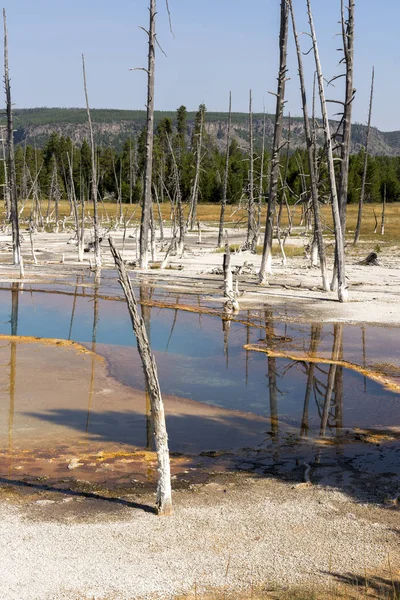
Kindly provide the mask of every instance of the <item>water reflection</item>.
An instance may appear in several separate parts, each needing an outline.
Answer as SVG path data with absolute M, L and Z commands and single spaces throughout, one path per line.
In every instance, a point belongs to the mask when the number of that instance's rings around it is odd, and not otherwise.
M 15 405 L 16 368 L 17 360 L 17 342 L 10 340 L 10 362 L 9 366 L 10 370 L 9 393 L 9 409 L 8 432 L 8 446 L 9 452 L 12 448 L 12 436 L 14 419 Z M 19 290 L 19 283 L 13 283 L 11 293 L 11 317 L 10 321 L 11 329 L 11 336 L 18 336 L 18 322 Z
M 398 336 L 391 337 L 390 330 L 374 329 L 373 335 L 367 336 L 368 328 L 336 325 L 280 323 L 271 308 L 266 308 L 256 316 L 249 311 L 243 316 L 245 323 L 238 322 L 227 312 L 222 317 L 222 329 L 217 317 L 203 315 L 200 322 L 196 314 L 150 307 L 155 293 L 153 287 L 144 283 L 139 288 L 142 316 L 156 357 L 163 394 L 187 399 L 243 414 L 251 413 L 268 420 L 263 438 L 280 442 L 289 428 L 303 439 L 312 436 L 330 437 L 338 435 L 347 427 L 388 427 L 400 422 L 400 404 L 398 395 L 385 390 L 376 382 L 365 383 L 365 377 L 334 363 L 324 364 L 306 361 L 305 357 L 321 356 L 334 361 L 345 359 L 370 367 L 377 355 L 376 347 L 367 344 L 369 338 L 386 352 L 381 361 L 399 361 L 393 346 Z M 70 339 L 86 343 L 88 348 L 105 356 L 109 362 L 110 372 L 120 381 L 144 392 L 146 399 L 142 419 L 145 423 L 145 447 L 150 450 L 153 446 L 150 403 L 128 313 L 123 303 L 108 301 L 99 296 L 100 282 L 89 293 L 82 287 L 82 279 L 77 277 L 74 296 L 53 295 L 31 292 L 34 302 L 14 283 L 11 292 L 11 304 L 4 301 L 0 304 L 1 331 L 13 335 L 28 335 Z M 11 340 L 8 443 L 11 449 L 15 409 L 17 344 Z M 92 353 L 85 423 L 85 431 L 89 439 L 92 433 L 91 422 L 96 382 L 96 359 Z M 242 347 L 248 343 L 303 355 L 303 360 L 295 361 L 266 354 L 258 354 Z M 232 430 L 232 446 L 236 434 Z M 194 420 L 190 426 L 197 427 Z

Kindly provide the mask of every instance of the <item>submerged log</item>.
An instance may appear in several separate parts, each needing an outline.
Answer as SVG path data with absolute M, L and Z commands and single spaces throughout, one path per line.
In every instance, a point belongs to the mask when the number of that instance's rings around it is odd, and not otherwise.
M 138 306 L 126 268 L 119 252 L 110 236 L 109 242 L 112 255 L 119 273 L 119 281 L 124 292 L 133 328 L 137 341 L 137 347 L 142 363 L 150 398 L 153 427 L 158 463 L 159 477 L 157 491 L 157 511 L 159 515 L 172 515 L 172 500 L 170 466 L 168 443 L 164 409 L 155 360 L 151 350 L 144 322 L 138 311 Z

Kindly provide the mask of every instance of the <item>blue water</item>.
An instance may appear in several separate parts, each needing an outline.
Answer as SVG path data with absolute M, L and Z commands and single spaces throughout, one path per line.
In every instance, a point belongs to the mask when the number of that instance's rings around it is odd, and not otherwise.
M 325 413 L 325 427 L 328 432 L 343 427 L 389 426 L 400 423 L 400 399 L 398 395 L 385 390 L 378 384 L 342 367 L 336 368 L 332 396 L 327 401 L 326 394 L 330 365 L 317 365 L 310 380 L 310 364 L 282 359 L 272 359 L 263 354 L 245 351 L 242 346 L 247 343 L 255 343 L 271 334 L 293 338 L 306 350 L 310 345 L 311 326 L 284 325 L 275 321 L 269 311 L 258 328 L 231 321 L 228 337 L 220 317 L 154 307 L 143 309 L 143 315 L 157 362 L 162 392 L 230 409 L 281 419 L 301 428 L 304 415 L 308 380 L 310 385 L 306 415 L 308 428 L 318 430 L 324 423 L 324 406 L 329 408 Z M 47 338 L 69 339 L 91 345 L 108 359 L 111 373 L 124 383 L 135 387 L 144 388 L 144 381 L 130 319 L 124 302 L 94 298 L 92 289 L 83 296 L 44 293 L 28 290 L 18 291 L 15 287 L 14 291 L 0 291 L 0 333 Z M 320 333 L 320 344 L 329 355 L 336 333 L 332 325 L 326 325 Z M 142 296 L 149 297 L 149 289 L 141 288 Z M 357 333 L 353 328 L 350 339 Z

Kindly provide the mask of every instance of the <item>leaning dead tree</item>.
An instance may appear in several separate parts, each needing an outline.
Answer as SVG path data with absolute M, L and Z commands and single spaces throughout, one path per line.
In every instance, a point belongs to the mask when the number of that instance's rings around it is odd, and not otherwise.
M 310 188 L 314 219 L 314 234 L 317 242 L 323 287 L 324 291 L 329 291 L 330 288 L 328 278 L 325 251 L 320 213 L 317 175 L 315 167 L 314 146 L 314 138 L 310 122 L 308 111 L 307 98 L 304 73 L 302 55 L 297 32 L 296 27 L 292 0 L 288 0 L 291 14 L 293 31 L 297 55 L 298 65 L 298 70 L 302 101 L 304 128 L 306 140 L 308 162 L 310 178 Z
M 311 37 L 316 69 L 322 117 L 322 125 L 324 133 L 327 164 L 333 215 L 336 250 L 336 256 L 338 280 L 338 299 L 342 302 L 346 301 L 348 297 L 348 292 L 345 279 L 345 268 L 344 245 L 340 215 L 335 170 L 331 135 L 324 86 L 324 81 L 313 20 L 310 0 L 307 0 L 307 5 Z
M 225 168 L 222 194 L 220 218 L 218 238 L 218 248 L 222 247 L 223 239 L 223 232 L 225 220 L 225 212 L 227 200 L 227 195 L 229 172 L 229 154 L 231 138 L 231 120 L 232 100 L 232 96 L 230 91 L 229 98 L 229 111 L 227 129 L 226 156 L 225 154 Z
M 288 29 L 288 20 L 289 12 L 287 0 L 281 0 L 279 45 L 280 49 L 280 56 L 275 121 L 273 147 L 271 161 L 271 168 L 269 186 L 269 192 L 265 233 L 262 259 L 259 277 L 261 283 L 265 283 L 267 274 L 271 273 L 272 263 L 272 246 L 274 218 L 278 191 L 280 164 L 280 153 L 282 145 L 283 113 L 285 101 L 285 90 L 287 70 L 287 51 Z
M 373 103 L 374 85 L 374 67 L 372 71 L 371 87 L 369 107 L 367 127 L 366 141 L 364 151 L 364 160 L 362 181 L 360 197 L 359 202 L 357 223 L 355 232 L 354 241 L 354 246 L 358 243 L 360 235 L 363 211 L 363 206 L 364 202 L 366 185 L 368 162 L 368 157 L 370 137 L 371 125 L 372 107 Z
M 154 437 L 157 455 L 159 475 L 156 506 L 159 515 L 172 515 L 172 500 L 170 466 L 167 432 L 163 402 L 158 377 L 156 363 L 149 344 L 148 337 L 143 319 L 139 314 L 137 302 L 123 261 L 111 238 L 109 238 L 110 247 L 119 275 L 119 281 L 124 292 L 134 332 L 136 337 L 138 351 L 142 362 L 146 383 L 150 398 Z
M 7 127 L 7 156 L 9 193 L 10 201 L 10 219 L 12 227 L 13 255 L 13 260 L 15 265 L 19 265 L 21 261 L 21 254 L 19 230 L 18 207 L 16 176 L 13 131 L 13 118 L 11 96 L 11 91 L 9 74 L 8 53 L 8 36 L 6 18 L 6 12 L 3 8 L 4 40 L 4 79 L 6 99 Z
M 97 198 L 98 194 L 97 181 L 97 172 L 96 149 L 94 141 L 93 129 L 89 104 L 86 79 L 86 75 L 84 55 L 82 53 L 82 63 L 83 79 L 88 121 L 90 138 L 91 154 L 91 171 L 92 187 L 93 215 L 94 243 L 95 269 L 97 273 L 101 268 L 101 261 L 100 238 L 99 234 L 98 211 Z

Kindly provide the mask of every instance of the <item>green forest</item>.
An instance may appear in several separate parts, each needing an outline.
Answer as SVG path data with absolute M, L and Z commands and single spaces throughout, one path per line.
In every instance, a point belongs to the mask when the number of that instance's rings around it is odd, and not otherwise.
M 69 199 L 72 189 L 78 200 L 90 198 L 91 156 L 90 146 L 86 140 L 79 144 L 74 144 L 71 138 L 53 132 L 40 148 L 27 144 L 19 144 L 16 149 L 16 172 L 19 198 L 31 197 L 33 192 L 42 198 Z M 173 159 L 179 167 L 180 189 L 183 201 L 189 201 L 195 173 L 198 146 L 196 140 L 200 125 L 200 109 L 194 116 L 194 125 L 188 126 L 192 116 L 182 105 L 175 113 L 159 113 L 163 117 L 156 120 L 153 166 L 153 189 L 160 201 L 169 201 L 175 192 L 173 180 Z M 138 203 L 142 198 L 145 157 L 145 122 L 141 131 L 125 141 L 120 149 L 110 145 L 99 144 L 97 148 L 98 180 L 99 195 L 103 200 L 125 203 Z M 201 165 L 199 189 L 199 201 L 209 203 L 221 202 L 226 152 L 216 138 L 205 132 L 201 150 Z M 381 202 L 385 193 L 388 202 L 400 200 L 400 157 L 370 156 L 368 162 L 366 202 Z M 288 203 L 292 204 L 308 197 L 306 150 L 285 148 L 281 155 L 282 170 L 281 194 L 284 189 Z M 238 140 L 232 139 L 229 149 L 229 171 L 227 199 L 229 203 L 234 204 L 247 197 L 250 158 L 247 151 L 239 147 Z M 260 173 L 262 145 L 256 141 L 253 159 L 255 178 L 255 191 L 259 200 L 265 201 L 268 187 L 269 151 L 264 151 L 264 173 Z M 350 172 L 348 194 L 348 203 L 359 202 L 364 159 L 364 150 L 350 157 Z M 322 148 L 316 157 L 319 174 L 320 199 L 328 201 L 329 193 L 324 163 L 324 154 Z M 44 109 L 42 114 L 33 108 L 32 119 L 47 119 L 47 124 L 51 123 L 51 109 Z M 213 119 L 214 114 L 208 114 L 204 106 L 206 120 Z M 25 121 L 29 123 L 29 110 L 24 110 Z M 4 171 L 0 171 L 0 183 L 4 183 Z M 85 120 L 84 110 L 75 112 Z M 57 110 L 54 119 L 60 116 Z M 103 111 L 108 114 L 114 111 Z

